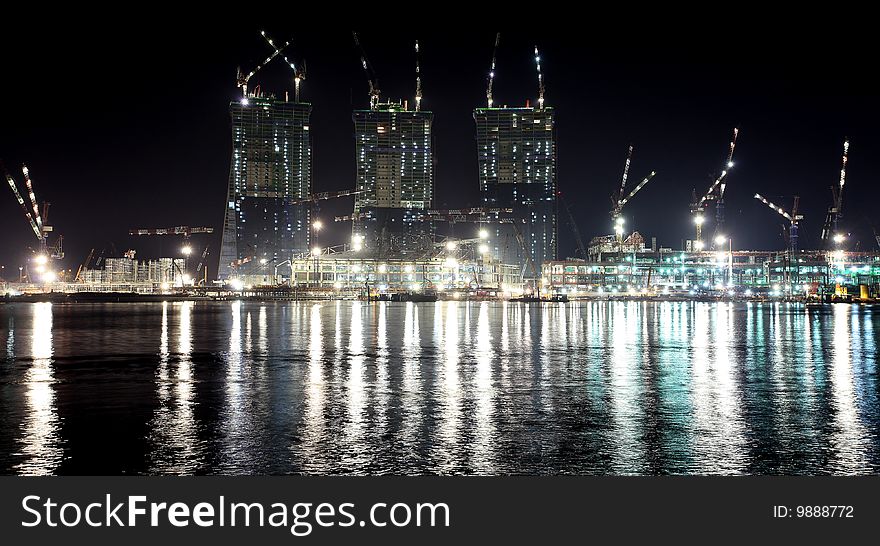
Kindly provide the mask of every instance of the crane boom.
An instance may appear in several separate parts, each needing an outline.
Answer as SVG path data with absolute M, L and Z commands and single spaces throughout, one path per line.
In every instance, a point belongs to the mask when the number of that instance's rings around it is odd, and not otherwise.
M 249 73 L 243 76 L 239 70 L 238 86 L 242 88 L 244 98 L 247 98 L 247 86 L 250 79 L 277 56 L 281 54 L 281 51 L 289 45 L 288 41 L 280 48 L 275 48 L 274 44 L 267 38 L 266 38 L 272 46 L 274 50 L 266 59 Z M 265 32 L 260 33 L 265 37 Z
M 295 97 L 295 103 L 300 101 L 300 82 L 305 79 L 305 71 L 298 69 L 294 62 L 291 62 L 282 52 L 282 50 L 276 47 L 272 39 L 268 37 L 265 31 L 261 31 L 261 34 L 267 42 L 285 62 L 294 71 Z M 285 47 L 290 43 L 288 42 Z
M 183 235 L 188 238 L 191 234 L 208 234 L 213 233 L 214 228 L 201 226 L 197 227 L 181 226 L 175 226 L 177 227 L 162 228 L 133 229 L 129 231 L 129 235 Z
M 575 238 L 578 251 L 583 259 L 587 259 L 587 251 L 573 215 L 567 202 L 560 193 L 559 197 L 567 213 L 569 226 Z
M 617 194 L 617 203 L 619 204 L 625 188 L 628 176 L 629 169 L 631 164 L 631 160 L 633 151 L 633 146 L 629 145 L 627 156 L 619 190 Z
M 534 49 L 535 60 L 536 64 L 538 81 L 538 88 L 539 92 L 538 101 L 539 108 L 543 109 L 544 104 L 544 100 L 545 88 L 543 75 L 541 69 L 541 60 L 537 44 Z
M 40 212 L 38 203 L 34 191 L 32 182 L 29 176 L 29 170 L 26 165 L 22 165 L 22 173 L 23 173 L 28 193 L 34 212 L 34 219 L 37 226 L 42 232 L 43 222 Z
M 626 197 L 619 201 L 618 208 L 621 208 L 632 198 L 654 177 L 657 172 L 653 171 L 641 181 Z
M 422 97 L 422 93 L 420 71 L 420 61 L 419 57 L 420 53 L 420 49 L 418 40 L 416 40 L 415 45 L 416 67 L 416 79 L 415 102 L 415 111 L 419 113 Z
M 23 198 L 22 197 L 13 178 L 7 171 L 5 174 L 7 181 L 28 221 L 31 228 L 38 239 L 41 241 L 43 236 L 40 229 L 37 225 L 31 213 L 28 209 Z
M 791 222 L 796 222 L 795 217 L 790 214 L 781 207 L 776 205 L 768 200 L 760 194 L 756 193 L 753 198 L 760 200 L 770 208 L 776 212 L 784 217 Z
M 493 86 L 495 74 L 497 52 L 500 40 L 500 31 L 496 35 L 490 69 L 488 76 L 487 93 L 487 102 L 488 108 L 493 108 Z
M 347 189 L 348 190 L 343 190 L 331 192 L 323 192 L 311 194 L 304 198 L 294 199 L 285 201 L 285 205 L 296 205 L 330 199 L 349 196 L 363 193 L 363 190 Z
M 842 166 L 840 171 L 839 186 L 837 191 L 835 207 L 836 205 L 836 220 L 842 214 L 843 192 L 846 179 L 846 169 L 848 158 L 849 141 L 847 138 L 844 143 L 844 149 L 842 159 Z
M 375 109 L 379 102 L 381 92 L 378 86 L 378 82 L 372 65 L 369 61 L 366 52 L 359 39 L 357 32 L 353 32 L 353 37 L 355 44 L 360 49 L 360 58 L 361 64 L 367 76 L 369 85 L 370 105 L 371 109 Z

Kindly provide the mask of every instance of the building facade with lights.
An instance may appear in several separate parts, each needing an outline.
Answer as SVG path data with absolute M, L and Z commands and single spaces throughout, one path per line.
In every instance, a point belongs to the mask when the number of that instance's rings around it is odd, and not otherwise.
M 227 279 L 239 269 L 249 267 L 263 260 L 276 263 L 308 250 L 310 242 L 309 205 L 290 205 L 289 200 L 307 198 L 311 191 L 311 173 L 310 104 L 284 101 L 269 97 L 252 97 L 230 103 L 232 123 L 232 153 L 218 273 L 218 279 Z
M 432 206 L 434 191 L 434 176 L 432 130 L 433 116 L 432 112 L 408 110 L 406 106 L 398 103 L 381 103 L 375 109 L 354 111 L 353 118 L 355 132 L 356 176 L 356 189 L 361 192 L 355 196 L 352 227 L 352 238 L 361 241 L 368 251 L 399 253 L 422 251 L 430 244 L 430 224 L 423 219 L 422 213 Z
M 496 258 L 505 263 L 519 264 L 524 269 L 527 262 L 523 246 L 537 268 L 544 262 L 556 259 L 557 249 L 557 217 L 556 196 L 557 180 L 555 113 L 553 108 L 476 108 L 474 112 L 481 198 L 484 207 L 512 208 L 516 226 L 501 224 L 491 225 L 491 245 Z M 517 239 L 517 227 L 524 242 L 521 246 Z M 524 271 L 527 278 L 534 275 L 529 271 Z

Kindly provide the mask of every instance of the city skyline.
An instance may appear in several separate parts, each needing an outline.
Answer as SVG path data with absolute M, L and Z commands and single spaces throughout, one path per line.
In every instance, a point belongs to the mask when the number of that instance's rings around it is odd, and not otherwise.
M 767 71 L 768 65 L 748 66 L 748 54 L 733 58 L 728 69 L 715 71 L 698 58 L 668 61 L 659 52 L 628 61 L 625 54 L 590 48 L 567 49 L 567 39 L 511 31 L 501 34 L 497 88 L 498 103 L 520 106 L 538 96 L 530 47 L 540 42 L 546 66 L 547 104 L 557 109 L 560 129 L 559 190 L 574 204 L 573 213 L 585 237 L 611 233 L 608 198 L 619 178 L 625 147 L 634 142 L 638 164 L 658 171 L 657 178 L 624 213 L 633 229 L 677 249 L 693 233 L 687 208 L 692 187 L 707 186 L 724 153 L 730 127 L 737 126 L 743 131 L 726 199 L 728 224 L 738 248 L 784 248 L 776 218 L 752 197 L 756 190 L 772 198 L 800 193 L 805 216 L 801 233 L 802 247 L 815 247 L 839 167 L 839 148 L 845 136 L 852 141 L 847 204 L 842 225 L 855 231 L 865 249 L 871 242 L 867 220 L 878 222 L 861 204 L 870 198 L 870 158 L 877 139 L 869 131 L 877 114 L 860 108 L 869 97 L 857 94 L 845 104 L 835 98 L 844 89 L 859 88 L 859 76 L 842 71 L 840 88 L 812 85 L 833 68 L 829 59 L 815 59 L 815 76 L 805 75 L 795 62 L 779 75 Z M 235 29 L 236 40 L 214 54 L 205 68 L 170 65 L 171 74 L 205 70 L 216 80 L 199 78 L 200 86 L 184 83 L 184 90 L 198 88 L 206 100 L 193 113 L 189 99 L 178 104 L 179 123 L 201 119 L 179 137 L 183 142 L 156 142 L 149 109 L 129 111 L 121 126 L 137 130 L 100 150 L 87 146 L 100 134 L 119 132 L 117 120 L 100 132 L 93 125 L 120 108 L 112 94 L 100 95 L 108 110 L 80 126 L 63 111 L 51 122 L 40 112 L 9 112 L 11 132 L 3 135 L 3 155 L 9 169 L 27 161 L 42 199 L 52 200 L 54 221 L 69 250 L 66 266 L 75 268 L 89 249 L 115 242 L 118 255 L 133 244 L 143 254 L 173 253 L 177 244 L 128 239 L 128 228 L 183 224 L 215 226 L 211 263 L 217 260 L 222 219 L 216 217 L 223 203 L 230 156 L 228 113 L 215 105 L 235 99 L 234 66 L 267 54 L 255 27 Z M 449 42 L 436 34 L 420 37 L 423 49 L 424 107 L 436 113 L 436 206 L 450 208 L 477 204 L 479 193 L 472 110 L 481 105 L 494 32 L 488 31 L 466 37 L 467 57 L 437 62 Z M 337 45 L 315 57 L 309 47 L 327 47 L 328 40 L 306 32 L 292 47 L 294 57 L 303 48 L 311 71 L 302 91 L 304 100 L 314 103 L 315 192 L 351 188 L 355 175 L 350 110 L 368 105 L 367 89 L 349 35 L 342 31 L 333 35 Z M 389 96 L 405 97 L 412 93 L 411 39 L 361 33 Z M 27 225 L 8 196 L 1 221 L 10 242 L 1 250 L 0 263 L 13 267 L 21 262 L 28 244 Z M 322 204 L 318 213 L 329 225 L 323 240 L 343 243 L 347 226 L 332 223 L 332 216 L 350 207 L 350 200 Z M 291 77 L 282 64 L 263 76 L 266 90 L 292 90 Z M 158 65 L 190 47 L 173 41 L 150 61 Z M 560 257 L 574 255 L 574 241 L 564 225 L 559 226 Z M 40 100 L 39 71 L 32 68 L 23 72 Z M 583 55 L 585 70 L 573 73 L 564 67 L 577 55 Z M 651 97 L 647 99 L 627 84 L 644 79 Z M 707 91 L 694 92 L 690 84 L 708 76 Z M 146 179 L 158 180 L 159 191 L 145 192 L 141 187 Z M 294 35 L 287 29 L 266 29 L 280 40 Z M 460 77 L 447 78 L 449 66 L 463 66 Z M 572 138 L 581 120 L 588 134 Z M 122 67 L 117 79 L 135 78 Z M 163 96 L 157 89 L 131 92 Z M 800 119 L 809 106 L 813 120 Z M 135 166 L 115 164 L 123 158 Z M 740 69 L 739 80 L 728 75 Z M 331 65 L 337 73 L 322 72 Z M 667 125 L 672 118 L 682 126 Z

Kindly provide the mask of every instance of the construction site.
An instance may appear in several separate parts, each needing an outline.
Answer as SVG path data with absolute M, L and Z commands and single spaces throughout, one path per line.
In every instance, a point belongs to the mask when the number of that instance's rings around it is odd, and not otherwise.
M 733 128 L 717 173 L 704 191 L 693 190 L 690 203 L 682 204 L 681 214 L 689 214 L 694 231 L 681 239 L 681 245 L 665 246 L 627 227 L 626 211 L 658 173 L 633 163 L 633 145 L 627 147 L 619 180 L 607 185 L 613 192 L 608 218 L 609 233 L 584 239 L 570 205 L 558 188 L 556 109 L 547 102 L 539 47 L 533 49 L 537 95 L 520 106 L 499 105 L 493 94 L 500 34 L 496 35 L 486 79 L 486 103 L 473 109 L 480 201 L 474 208 L 435 209 L 434 113 L 422 108 L 423 88 L 419 41 L 412 46 L 414 92 L 411 98 L 384 98 L 363 40 L 356 32 L 352 37 L 369 90 L 352 112 L 356 167 L 349 190 L 315 192 L 312 176 L 311 103 L 300 100 L 306 67 L 287 53 L 290 43 L 277 43 L 261 32 L 269 56 L 248 73 L 240 71 L 236 82 L 241 96 L 230 102 L 231 156 L 219 253 L 198 238 L 214 232 L 212 225 L 130 229 L 130 237 L 171 237 L 180 243 L 171 256 L 137 259 L 137 249 L 92 251 L 81 264 L 66 265 L 62 237 L 49 222 L 49 203 L 38 201 L 27 166 L 21 168 L 25 192 L 8 170 L 4 176 L 36 241 L 14 279 L 8 272 L 0 287 L 5 296 L 93 293 L 172 296 L 181 298 L 348 299 L 430 301 L 441 299 L 501 299 L 530 302 L 594 298 L 760 299 L 874 302 L 880 293 L 880 235 L 875 231 L 874 251 L 857 250 L 843 217 L 850 142 L 843 138 L 839 178 L 835 180 L 818 248 L 804 249 L 799 246 L 800 198 L 783 207 L 757 192 L 753 203 L 786 224 L 785 248 L 773 250 L 736 249 L 725 222 L 725 195 L 735 170 L 735 153 L 741 130 Z M 319 201 L 352 198 L 352 212 L 333 219 L 351 226 L 349 239 L 322 245 L 317 237 L 325 226 L 314 210 Z M 280 61 L 290 68 L 293 87 L 276 96 L 249 82 L 264 66 Z M 576 244 L 575 256 L 559 256 L 559 230 L 567 228 Z M 639 175 L 631 185 L 630 170 Z

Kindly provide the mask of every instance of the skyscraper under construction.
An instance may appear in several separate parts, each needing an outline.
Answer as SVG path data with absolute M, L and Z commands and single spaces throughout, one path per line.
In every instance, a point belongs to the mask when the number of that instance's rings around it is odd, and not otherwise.
M 228 279 L 235 268 L 242 276 L 267 274 L 259 268 L 272 268 L 297 253 L 307 252 L 309 248 L 309 205 L 290 205 L 289 200 L 306 198 L 311 192 L 311 145 L 309 124 L 311 105 L 255 96 L 231 102 L 232 132 L 232 154 L 218 278 Z
M 518 264 L 525 269 L 529 257 L 539 271 L 542 262 L 556 259 L 557 231 L 556 191 L 557 185 L 555 113 L 554 108 L 544 106 L 544 88 L 540 65 L 540 56 L 535 48 L 535 59 L 538 69 L 539 95 L 537 106 L 515 107 L 494 107 L 492 95 L 492 83 L 495 73 L 495 60 L 493 55 L 487 95 L 488 107 L 474 109 L 481 199 L 485 207 L 513 209 L 513 220 L 517 224 L 494 224 L 491 230 L 490 245 L 496 258 L 505 263 Z M 537 276 L 534 271 L 523 271 L 528 276 Z
M 422 216 L 433 202 L 434 180 L 432 140 L 433 113 L 421 110 L 422 93 L 419 60 L 419 42 L 415 43 L 416 65 L 416 88 L 414 108 L 410 109 L 406 102 L 380 102 L 380 92 L 375 74 L 355 32 L 355 44 L 360 48 L 362 65 L 368 77 L 370 88 L 370 109 L 353 111 L 357 173 L 356 186 L 358 192 L 354 206 L 352 236 L 367 252 L 396 253 L 423 252 L 430 247 L 428 221 Z
M 382 103 L 369 110 L 356 110 L 353 114 L 355 129 L 357 176 L 356 188 L 362 192 L 356 195 L 352 236 L 361 237 L 367 249 L 405 252 L 418 250 L 426 246 L 427 224 L 421 214 L 431 206 L 433 197 L 432 112 L 406 110 L 402 104 Z

